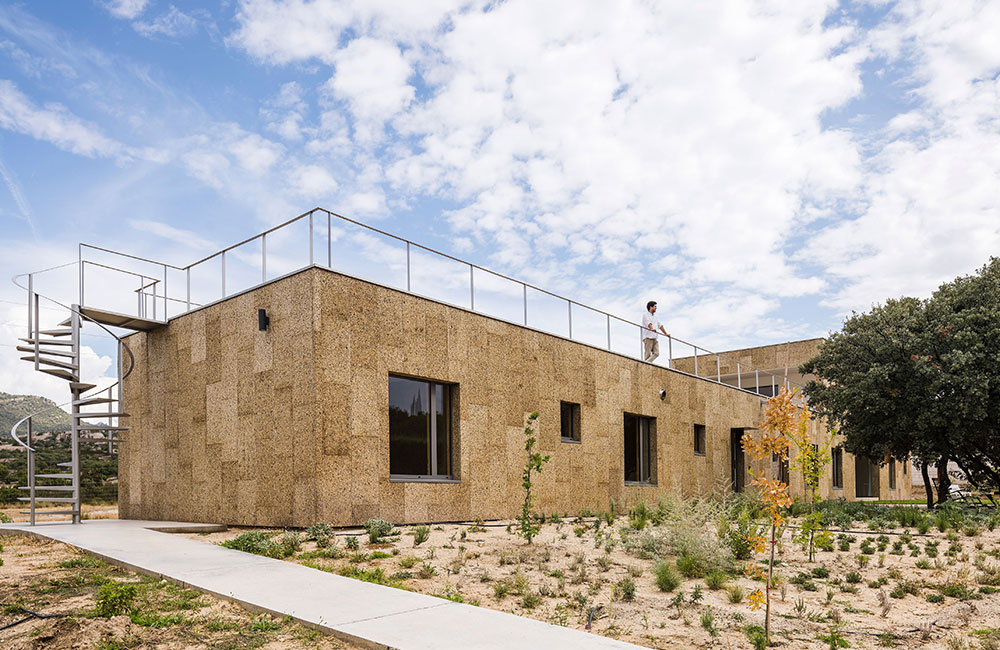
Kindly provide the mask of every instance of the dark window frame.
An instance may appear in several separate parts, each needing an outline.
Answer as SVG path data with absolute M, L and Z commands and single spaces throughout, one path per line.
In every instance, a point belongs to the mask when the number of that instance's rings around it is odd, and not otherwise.
M 425 443 L 427 451 L 427 473 L 414 473 L 392 472 L 393 431 L 391 417 L 389 428 L 389 446 L 390 482 L 459 482 L 456 472 L 456 443 L 455 434 L 458 422 L 457 412 L 458 404 L 458 384 L 425 378 L 393 373 L 388 373 L 390 389 L 393 379 L 422 383 L 427 385 L 426 392 L 428 398 L 427 411 L 427 439 Z M 440 432 L 438 418 L 434 416 L 440 399 L 445 403 L 441 408 L 445 432 Z M 442 435 L 445 439 L 443 456 L 447 467 L 445 472 L 440 471 L 441 462 L 439 445 Z M 442 388 L 439 396 L 437 388 Z
M 832 489 L 843 489 L 843 448 L 838 446 L 831 449 L 831 471 Z
M 564 401 L 560 401 L 560 438 L 562 442 L 578 444 L 582 442 L 581 425 L 581 407 L 579 403 Z M 566 428 L 567 422 L 569 423 L 570 435 L 566 435 Z M 566 412 L 568 408 L 569 412 L 568 417 Z
M 625 485 L 648 486 L 657 486 L 656 463 L 656 417 L 627 412 L 623 412 L 624 464 Z M 630 464 L 628 456 L 629 440 L 629 423 L 631 417 L 635 419 L 635 433 L 636 439 L 634 444 L 636 456 L 634 464 L 635 468 L 635 478 L 629 479 L 629 468 Z
M 889 460 L 888 467 L 889 489 L 892 490 L 896 489 L 896 464 L 895 459 L 891 458 Z
M 699 456 L 706 456 L 707 450 L 707 439 L 706 426 L 703 424 L 693 424 L 693 435 L 694 455 Z

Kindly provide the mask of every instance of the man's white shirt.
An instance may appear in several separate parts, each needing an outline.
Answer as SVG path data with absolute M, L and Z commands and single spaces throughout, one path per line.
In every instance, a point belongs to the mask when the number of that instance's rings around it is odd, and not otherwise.
M 643 316 L 642 321 L 642 339 L 652 338 L 655 339 L 658 335 L 658 330 L 662 327 L 656 316 L 647 310 Z M 649 330 L 650 326 L 652 326 L 653 330 Z

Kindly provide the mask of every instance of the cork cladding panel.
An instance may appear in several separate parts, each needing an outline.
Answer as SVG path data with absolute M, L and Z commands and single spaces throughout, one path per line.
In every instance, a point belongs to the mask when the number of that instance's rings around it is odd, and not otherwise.
M 515 325 L 314 267 L 174 320 L 164 328 L 128 337 L 136 358 L 136 370 L 126 381 L 125 402 L 132 419 L 120 453 L 120 511 L 123 518 L 168 519 L 266 526 L 307 526 L 317 521 L 353 526 L 375 516 L 399 523 L 510 517 L 520 508 L 525 416 L 538 410 L 538 449 L 552 458 L 536 480 L 537 508 L 544 512 L 570 512 L 656 498 L 664 493 L 705 494 L 730 480 L 730 427 L 754 427 L 760 419 L 761 401 L 756 396 Z M 455 483 L 423 483 L 389 480 L 388 376 L 393 373 L 455 384 L 452 461 Z M 625 486 L 623 416 L 626 411 L 655 418 L 655 486 Z M 559 401 L 580 403 L 581 444 L 561 442 Z M 693 455 L 693 424 L 706 424 L 706 456 Z M 266 308 L 272 324 L 268 332 L 257 331 L 256 309 Z M 853 494 L 853 464 L 845 460 L 845 486 Z

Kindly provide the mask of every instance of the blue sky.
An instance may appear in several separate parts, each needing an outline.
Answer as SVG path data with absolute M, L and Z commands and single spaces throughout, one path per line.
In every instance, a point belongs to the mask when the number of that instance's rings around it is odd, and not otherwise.
M 80 240 L 182 265 L 314 207 L 322 207 L 636 321 L 647 298 L 657 299 L 668 331 L 708 348 L 726 349 L 825 335 L 851 312 L 896 295 L 927 295 L 941 282 L 975 270 L 1000 249 L 1000 38 L 1000 4 L 993 2 L 760 2 L 680 3 L 377 1 L 234 0 L 208 4 L 154 0 L 62 1 L 0 4 L 0 273 L 8 276 L 73 260 Z M 63 388 L 19 369 L 13 348 L 2 347 L 0 390 L 55 394 Z M 0 288 L 0 334 L 12 345 L 24 295 L 8 284 Z M 108 370 L 105 340 L 93 336 L 88 364 L 96 373 Z M 345 245 L 358 255 L 387 253 L 344 234 Z

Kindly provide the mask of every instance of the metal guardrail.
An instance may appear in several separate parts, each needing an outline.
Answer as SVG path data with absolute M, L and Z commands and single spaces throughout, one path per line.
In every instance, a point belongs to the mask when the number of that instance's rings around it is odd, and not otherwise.
M 642 359 L 641 325 L 628 320 L 414 242 L 321 208 L 316 208 L 185 266 L 178 266 L 85 243 L 79 244 L 79 304 L 86 305 L 86 267 L 91 266 L 124 273 L 138 278 L 136 317 L 156 320 L 159 314 L 165 320 L 189 312 L 227 297 L 227 255 L 248 244 L 260 243 L 260 282 L 242 289 L 246 290 L 268 282 L 268 238 L 305 220 L 309 231 L 308 263 L 298 267 L 321 266 L 335 270 L 333 226 L 336 220 L 389 239 L 405 246 L 406 262 L 405 291 L 415 295 L 439 299 L 413 290 L 412 251 L 424 252 L 468 267 L 468 305 L 444 302 L 526 327 L 533 327 L 529 318 L 529 290 L 566 303 L 566 328 L 568 339 L 616 352 L 612 344 L 612 323 L 634 328 L 640 354 L 627 356 Z M 667 367 L 673 370 L 765 396 L 774 395 L 779 387 L 793 385 L 787 378 L 747 366 L 741 362 L 671 335 L 657 335 L 666 339 Z M 519 285 L 521 292 L 521 316 L 519 322 L 476 308 L 476 272 L 486 274 Z M 595 345 L 573 336 L 574 309 L 589 311 L 605 318 L 606 346 Z M 219 297 L 201 302 L 192 301 L 192 271 L 201 269 L 216 259 L 219 263 L 217 283 Z M 88 259 L 87 250 L 124 258 L 157 269 L 159 277 L 115 267 Z M 171 271 L 184 276 L 182 290 L 171 295 L 167 281 Z M 325 265 L 321 249 L 317 252 L 316 233 L 325 225 L 326 234 Z M 675 345 L 686 346 L 692 354 L 675 357 Z M 744 386 L 744 376 L 752 377 L 753 386 Z M 677 368 L 678 360 L 691 369 Z M 182 308 L 171 314 L 170 305 Z M 723 361 L 728 366 L 723 374 Z

